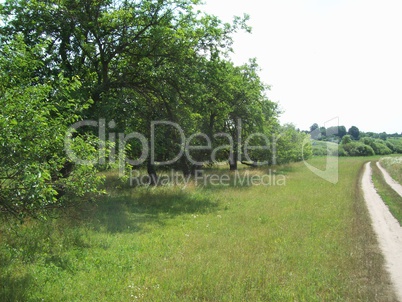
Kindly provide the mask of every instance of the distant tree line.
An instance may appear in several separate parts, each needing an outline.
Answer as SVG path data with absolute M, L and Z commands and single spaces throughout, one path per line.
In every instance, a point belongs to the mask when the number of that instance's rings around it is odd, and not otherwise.
M 316 141 L 313 145 L 313 154 L 318 155 L 326 155 L 327 153 L 326 145 L 318 143 L 317 142 L 331 142 L 339 145 L 336 149 L 332 148 L 332 153 L 335 149 L 337 155 L 342 156 L 359 156 L 386 155 L 396 153 L 402 154 L 402 133 L 387 134 L 386 132 L 379 133 L 369 132 L 361 132 L 358 127 L 354 126 L 350 127 L 347 132 L 345 126 L 336 126 L 327 128 L 318 126 L 315 122 L 310 128 L 311 138 Z
M 328 140 L 332 140 L 336 141 L 338 138 L 338 142 L 347 134 L 351 136 L 354 140 L 358 140 L 364 137 L 370 137 L 376 139 L 378 138 L 384 140 L 388 138 L 397 138 L 402 137 L 402 133 L 394 133 L 390 134 L 385 132 L 378 133 L 372 132 L 364 132 L 360 131 L 358 127 L 352 125 L 347 131 L 345 126 L 332 126 L 327 128 L 321 127 L 315 122 L 311 127 L 309 131 L 303 131 L 306 133 L 310 133 L 313 139 L 326 141 Z

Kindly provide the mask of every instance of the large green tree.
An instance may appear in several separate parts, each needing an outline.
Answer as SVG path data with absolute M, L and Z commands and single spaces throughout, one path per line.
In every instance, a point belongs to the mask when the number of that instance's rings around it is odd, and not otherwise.
M 360 138 L 360 133 L 359 129 L 355 126 L 351 126 L 348 131 L 348 134 L 355 140 L 359 140 Z
M 265 160 L 259 156 L 260 160 L 267 161 L 271 154 L 268 150 L 270 146 L 271 135 L 274 133 L 266 126 L 277 123 L 278 109 L 276 104 L 272 102 L 266 97 L 265 92 L 268 88 L 261 80 L 258 74 L 259 68 L 255 60 L 250 60 L 249 63 L 238 67 L 232 66 L 233 71 L 229 73 L 230 78 L 228 83 L 230 96 L 228 103 L 230 109 L 228 117 L 225 122 L 226 130 L 233 138 L 234 146 L 233 155 L 230 161 L 230 170 L 236 170 L 238 160 L 243 154 L 247 155 L 244 148 L 245 142 L 250 136 L 254 136 L 254 146 L 266 147 L 266 156 Z M 251 157 L 247 156 L 247 160 L 253 160 Z M 255 157 L 253 161 L 257 161 Z

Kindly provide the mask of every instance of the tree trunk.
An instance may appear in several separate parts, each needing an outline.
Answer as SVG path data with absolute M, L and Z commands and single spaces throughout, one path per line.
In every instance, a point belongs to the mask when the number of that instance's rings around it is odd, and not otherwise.
M 234 171 L 238 169 L 237 162 L 238 158 L 238 154 L 237 145 L 235 149 L 234 147 L 233 153 L 229 160 L 230 170 L 230 171 Z
M 152 186 L 156 186 L 158 183 L 158 177 L 155 168 L 154 164 L 153 166 L 150 161 L 148 161 L 147 166 L 147 170 L 150 181 L 149 184 Z

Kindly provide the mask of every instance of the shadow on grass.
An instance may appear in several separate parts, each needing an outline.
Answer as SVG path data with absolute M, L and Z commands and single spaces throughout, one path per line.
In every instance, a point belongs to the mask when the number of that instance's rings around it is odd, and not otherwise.
M 104 231 L 112 233 L 127 232 L 136 232 L 141 231 L 148 227 L 157 225 L 163 226 L 167 220 L 184 214 L 201 213 L 209 213 L 217 210 L 218 206 L 218 202 L 212 200 L 209 194 L 204 194 L 190 193 L 183 190 L 167 190 L 163 188 L 149 189 L 141 189 L 124 190 L 124 193 L 116 196 L 110 196 L 98 202 L 93 206 L 91 211 L 85 211 L 86 213 L 80 220 L 87 223 L 94 231 Z
M 124 189 L 111 196 L 103 197 L 97 202 L 82 203 L 80 207 L 68 209 L 62 217 L 45 221 L 27 221 L 23 224 L 16 225 L 12 231 L 6 224 L 0 224 L 0 301 L 25 301 L 29 300 L 30 291 L 38 282 L 32 272 L 32 266 L 39 272 L 45 271 L 56 276 L 61 271 L 73 274 L 77 268 L 76 264 L 81 255 L 85 255 L 84 251 L 94 245 L 107 249 L 108 243 L 93 242 L 88 241 L 89 231 L 112 234 L 142 232 L 146 232 L 157 227 L 163 227 L 167 221 L 181 215 L 209 213 L 216 211 L 219 205 L 212 195 L 199 192 L 195 190 L 190 192 L 177 189 L 163 188 L 148 189 L 140 188 Z
M 27 294 L 26 290 L 31 282 L 32 277 L 27 275 L 19 276 L 12 276 L 9 274 L 4 275 L 3 272 L 0 277 L 0 300 L 5 302 L 12 301 L 27 301 Z

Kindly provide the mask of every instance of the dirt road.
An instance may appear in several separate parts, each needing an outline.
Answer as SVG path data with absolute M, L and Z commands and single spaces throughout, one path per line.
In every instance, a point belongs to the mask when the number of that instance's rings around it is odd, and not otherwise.
M 384 256 L 386 263 L 386 267 L 390 274 L 391 280 L 393 284 L 399 301 L 402 301 L 402 228 L 397 220 L 392 215 L 389 211 L 387 206 L 383 202 L 381 198 L 377 193 L 371 179 L 371 170 L 370 163 L 366 163 L 362 181 L 362 187 L 365 199 L 371 218 L 373 227 L 377 235 L 379 244 Z

